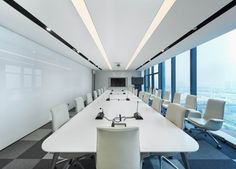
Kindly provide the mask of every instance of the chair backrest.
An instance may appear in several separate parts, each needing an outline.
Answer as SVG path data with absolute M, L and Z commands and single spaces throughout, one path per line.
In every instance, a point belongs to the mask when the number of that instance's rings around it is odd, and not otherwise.
M 152 108 L 156 110 L 156 111 L 160 113 L 161 111 L 162 99 L 159 97 L 154 97 L 152 103 Z
M 223 119 L 224 117 L 224 113 L 225 101 L 221 100 L 213 99 L 208 99 L 208 100 L 205 113 L 203 117 L 203 118 L 207 120 L 213 118 L 219 119 Z
M 138 94 L 138 89 L 134 89 L 134 95 L 137 96 Z
M 141 99 L 143 99 L 144 92 L 142 91 L 140 91 L 139 94 L 138 98 L 139 97 Z
M 151 86 L 149 89 L 149 93 L 152 94 L 153 90 Z
M 144 102 L 148 104 L 149 102 L 149 101 L 151 94 L 146 92 L 144 92 L 143 99 Z
M 98 97 L 97 92 L 96 90 L 93 91 L 94 99 L 96 99 Z
M 156 96 L 157 92 L 157 91 L 154 87 L 153 89 L 153 95 Z
M 96 163 L 96 169 L 140 169 L 140 150 L 139 133 L 139 129 L 136 127 L 126 127 L 122 128 L 97 128 L 97 142 Z
M 193 95 L 188 95 L 186 96 L 185 107 L 191 109 L 195 109 L 196 111 L 197 107 L 197 96 Z
M 169 100 L 170 98 L 170 92 L 168 91 L 164 91 L 163 99 L 165 100 Z
M 78 113 L 79 112 L 85 107 L 83 98 L 82 97 L 78 97 L 75 99 L 76 107 L 76 112 Z
M 93 101 L 92 96 L 92 94 L 91 93 L 87 93 L 86 98 L 87 96 L 87 106 L 89 104 Z
M 158 89 L 156 93 L 156 96 L 161 98 L 161 96 L 162 90 L 160 89 Z
M 181 97 L 181 93 L 177 93 L 177 91 L 174 95 L 173 102 L 174 103 L 180 104 Z
M 101 89 L 98 89 L 98 96 L 102 95 L 101 94 Z
M 105 92 L 104 91 L 102 87 L 101 90 L 101 94 Z
M 68 109 L 67 104 L 60 104 L 62 105 L 58 105 L 54 107 L 51 109 L 52 121 L 52 130 L 55 131 L 58 129 L 69 120 L 69 113 Z
M 173 123 L 178 127 L 182 129 L 183 129 L 184 125 L 184 120 L 186 112 L 187 114 L 187 109 L 184 107 L 178 104 L 172 103 L 171 102 L 168 106 L 166 114 L 166 118 Z

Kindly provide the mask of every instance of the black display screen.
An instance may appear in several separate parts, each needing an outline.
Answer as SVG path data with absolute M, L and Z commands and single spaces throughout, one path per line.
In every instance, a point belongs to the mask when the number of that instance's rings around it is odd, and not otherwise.
M 142 85 L 143 83 L 143 77 L 132 77 L 131 82 L 133 85 Z
M 112 78 L 111 77 L 110 82 L 111 87 L 126 87 L 126 78 Z

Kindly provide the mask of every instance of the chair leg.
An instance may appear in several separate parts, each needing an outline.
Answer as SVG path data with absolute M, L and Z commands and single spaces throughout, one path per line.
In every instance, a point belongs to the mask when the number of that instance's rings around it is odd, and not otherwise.
M 217 145 L 217 148 L 220 149 L 222 148 L 220 144 L 216 139 L 210 132 L 206 131 L 206 132 L 214 141 Z
M 60 153 L 54 153 L 51 166 L 51 169 L 55 169 L 57 160 L 58 160 L 59 154 Z

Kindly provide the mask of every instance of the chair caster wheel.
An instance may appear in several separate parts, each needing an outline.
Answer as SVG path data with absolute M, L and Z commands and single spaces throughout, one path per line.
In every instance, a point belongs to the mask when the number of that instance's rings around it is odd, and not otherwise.
M 218 144 L 217 147 L 217 149 L 222 149 L 222 146 Z

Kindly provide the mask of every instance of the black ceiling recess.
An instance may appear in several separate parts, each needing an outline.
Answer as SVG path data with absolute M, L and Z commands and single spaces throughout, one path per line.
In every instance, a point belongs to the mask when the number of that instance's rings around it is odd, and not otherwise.
M 168 46 L 163 50 L 158 53 L 154 56 L 148 61 L 146 62 L 142 65 L 135 69 L 137 70 L 144 66 L 145 65 L 150 61 L 156 58 L 160 55 L 168 50 L 177 44 L 185 39 L 192 34 L 206 25 L 217 18 L 221 15 L 223 14 L 232 8 L 236 5 L 236 0 L 234 0 L 232 1 L 223 7 L 215 13 L 209 17 L 205 20 L 195 27 L 178 39 Z
M 9 5 L 26 17 L 33 22 L 46 31 L 55 38 L 71 49 L 75 52 L 81 57 L 88 61 L 91 64 L 101 70 L 103 70 L 100 67 L 90 60 L 83 54 L 80 52 L 64 39 L 48 27 L 42 22 L 33 15 L 28 11 L 21 6 L 19 4 L 12 0 L 2 0 L 4 1 Z

